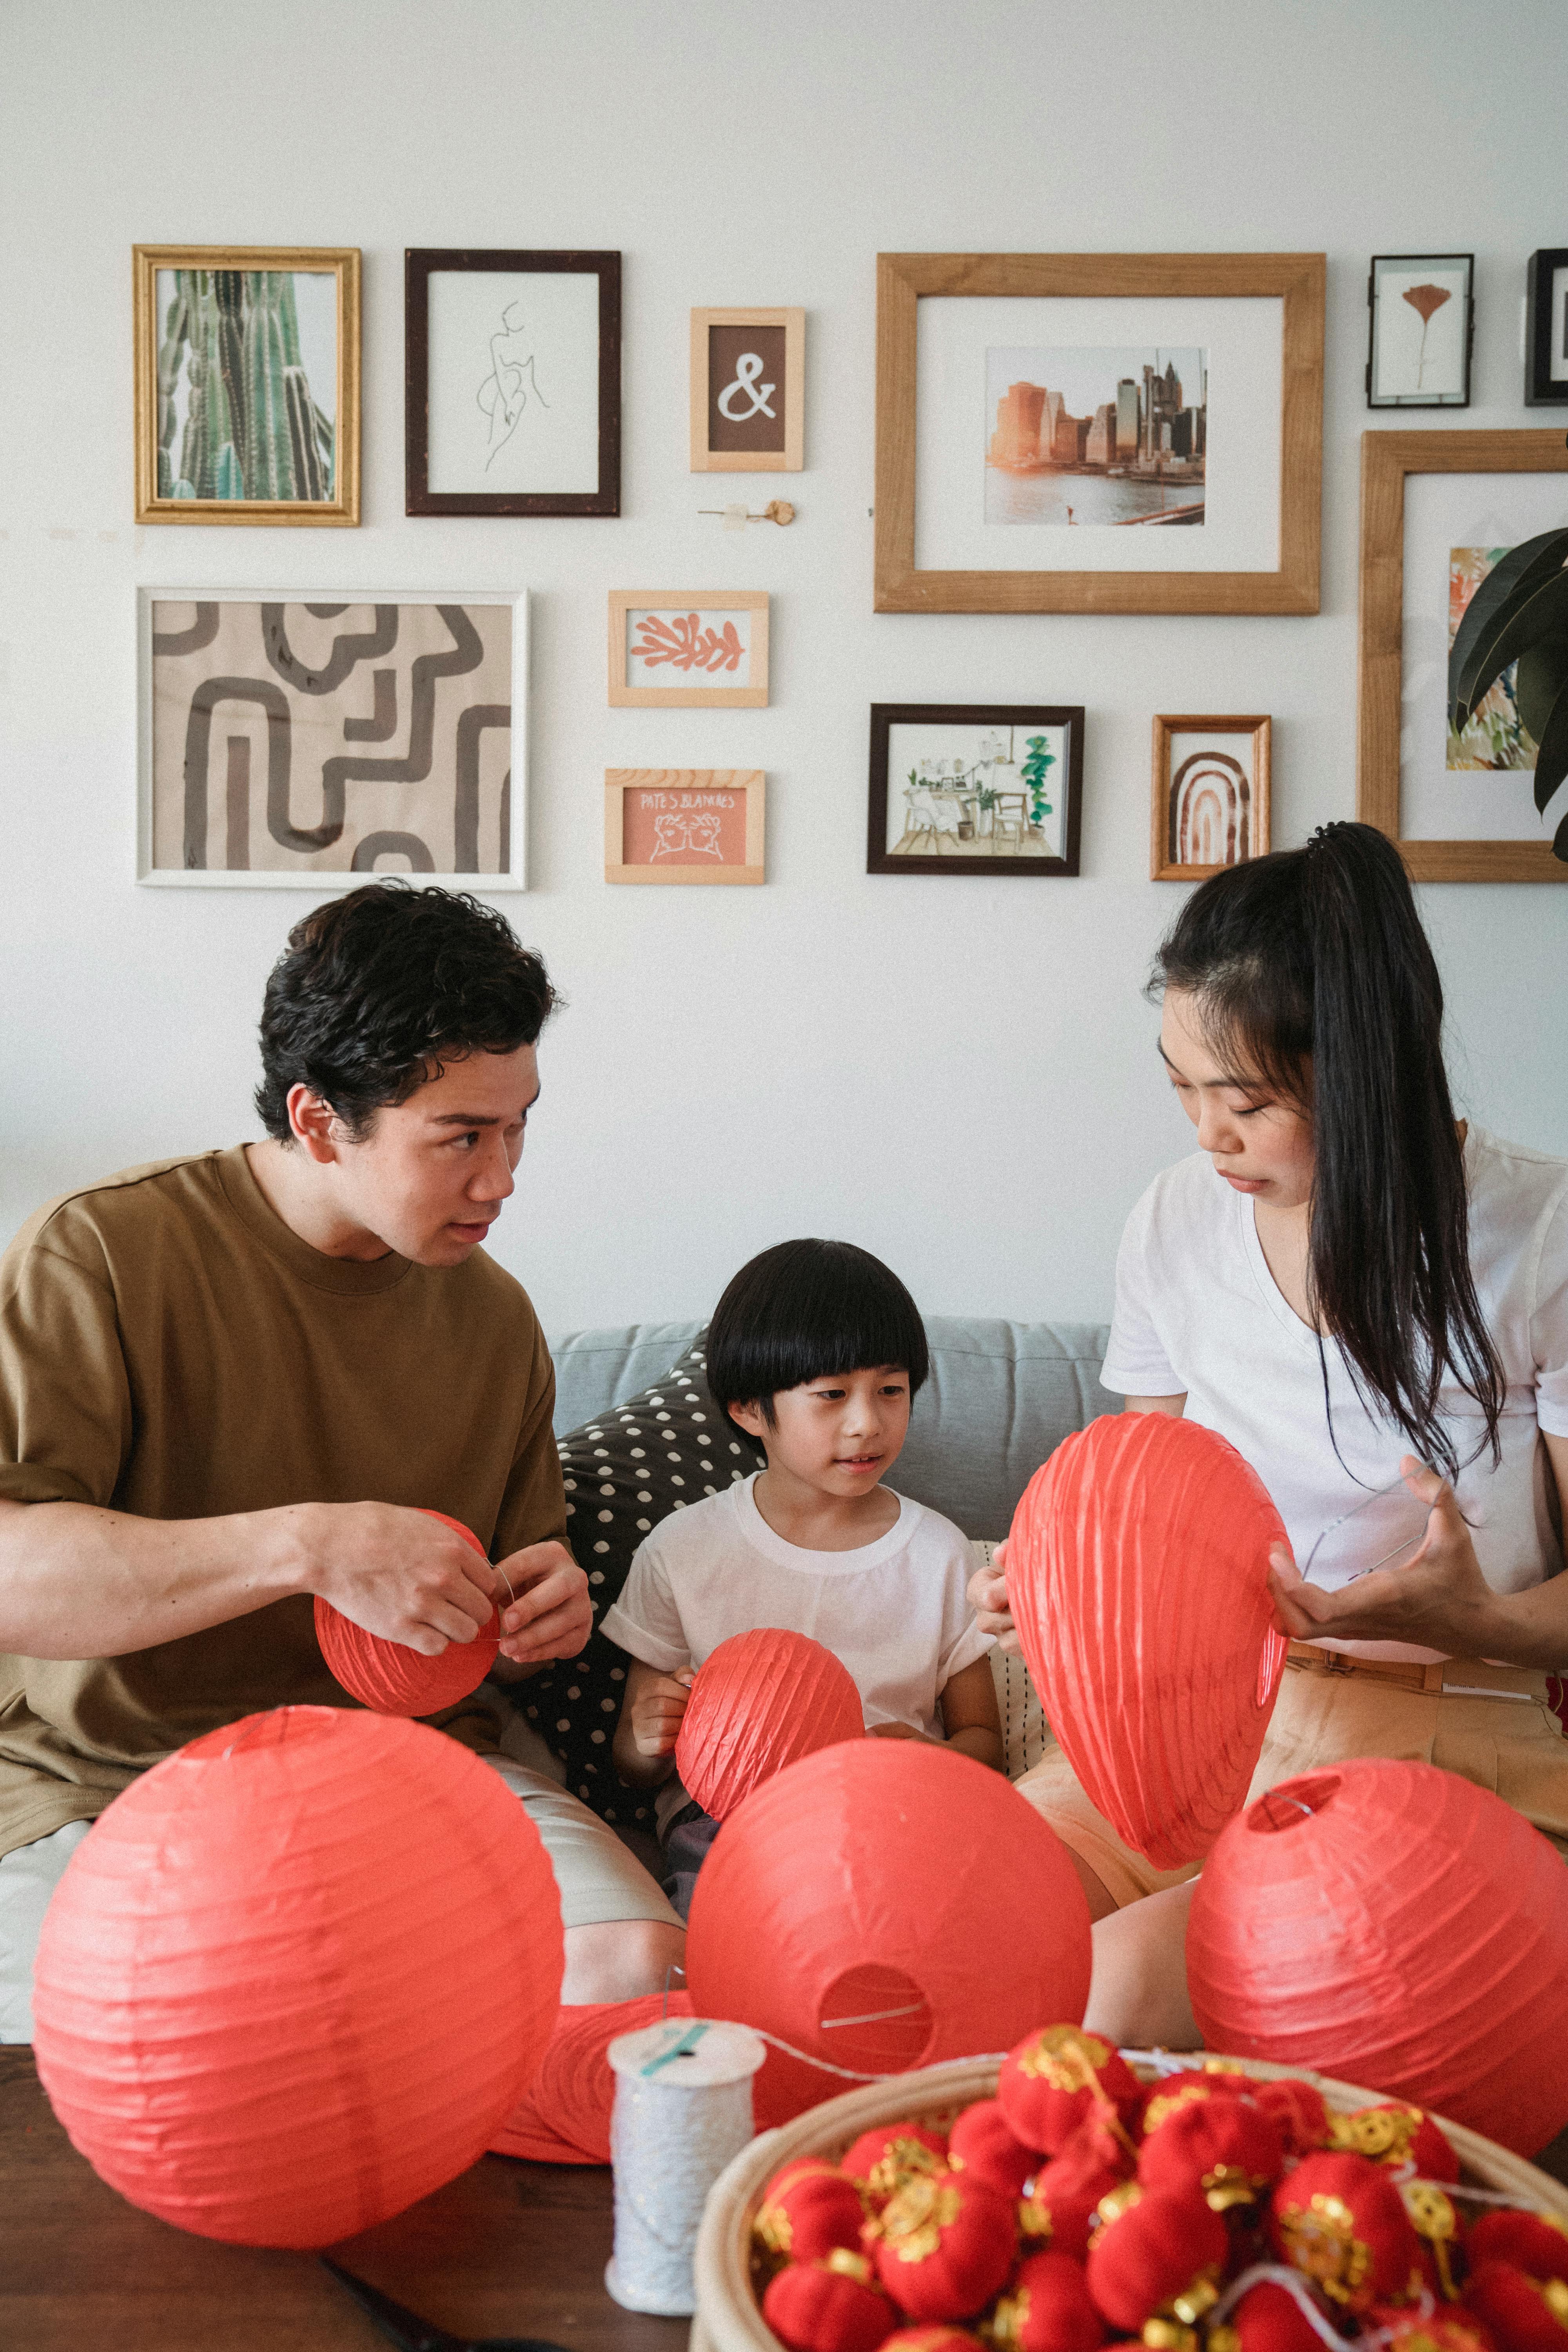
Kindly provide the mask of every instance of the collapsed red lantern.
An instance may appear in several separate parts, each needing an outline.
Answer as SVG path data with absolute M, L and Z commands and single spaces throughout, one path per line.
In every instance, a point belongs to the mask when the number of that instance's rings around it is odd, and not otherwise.
M 1032 1481 L 1016 1510 L 1007 1547 L 1007 1582 L 1012 1613 L 1047 1717 L 1087 1794 L 1125 1841 L 1163 1870 L 1203 1857 L 1245 1799 L 1269 1720 L 1286 1654 L 1267 1590 L 1269 1544 L 1286 1539 L 1283 1523 L 1256 1474 L 1229 1443 L 1195 1422 L 1152 1413 L 1102 1416 L 1062 1443 Z
M 526 2095 L 489 2139 L 490 2151 L 544 2163 L 607 2164 L 610 2160 L 610 2125 L 616 2081 L 607 2058 L 608 2045 L 621 2035 L 663 2021 L 666 2016 L 691 2016 L 691 2003 L 687 1993 L 653 1994 L 613 2003 L 563 2005 Z
M 1283 1782 L 1247 1809 L 1223 1834 L 1196 1885 L 1185 1947 L 1194 2017 L 1209 2046 L 1291 2065 L 1308 2065 L 1331 2049 L 1337 2072 L 1462 2122 L 1524 2155 L 1535 2153 L 1568 2121 L 1568 1874 L 1550 1843 L 1500 1798 L 1455 1774 L 1422 1763 L 1362 1759 Z
M 865 1728 L 861 1698 L 849 1672 L 826 1646 L 795 1631 L 763 1626 L 731 1637 L 716 1646 L 696 1675 L 678 1736 L 676 1769 L 688 1793 L 712 1818 L 723 1821 L 752 1789 L 791 1763 L 834 1743 L 860 1738 Z
M 559 1900 L 549 1859 L 523 1809 L 498 1776 L 458 1743 L 413 1722 L 333 1708 L 289 1706 L 208 1733 L 146 1773 L 110 1805 L 72 1857 L 39 1937 L 35 1990 L 37 2065 L 52 2105 L 77 2148 L 130 2201 L 195 2233 L 240 2244 L 325 2246 L 398 2212 L 472 2164 L 527 2087 L 554 2023 L 563 1960 Z
M 1038 1813 L 1000 1775 L 937 1745 L 862 1739 L 821 1749 L 754 1790 L 720 1830 L 698 1879 L 688 1927 L 688 1983 L 698 2014 L 751 2023 L 806 2054 L 795 2059 L 773 2048 L 753 2087 L 759 2129 L 785 2120 L 839 2088 L 833 2066 L 868 2074 L 893 2072 L 1011 2044 L 1043 2016 L 1080 2019 L 1089 1991 L 1090 1943 L 1087 1901 L 1067 1852 Z
M 500 1639 L 499 1615 L 493 1612 L 489 1624 L 469 1642 L 450 1642 L 438 1656 L 424 1655 L 405 1644 L 373 1634 L 345 1617 L 318 1594 L 314 1604 L 315 1632 L 324 1660 L 336 1681 L 365 1706 L 388 1716 L 426 1717 L 458 1703 L 476 1690 L 496 1662 Z M 488 1557 L 478 1537 L 460 1522 L 435 1510 L 423 1512 L 459 1534 L 482 1557 Z

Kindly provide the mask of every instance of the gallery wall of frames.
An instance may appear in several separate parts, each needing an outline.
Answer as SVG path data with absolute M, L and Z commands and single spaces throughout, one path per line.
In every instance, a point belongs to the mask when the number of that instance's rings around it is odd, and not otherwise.
M 1311 0 L 1215 82 L 1203 121 L 1130 69 L 1108 109 L 1033 113 L 1031 72 L 1104 74 L 1086 30 L 1007 0 L 978 0 L 967 47 L 930 0 L 896 13 L 929 38 L 898 110 L 858 118 L 852 100 L 895 13 L 880 3 L 795 41 L 700 3 L 637 62 L 631 6 L 609 0 L 607 47 L 568 21 L 461 0 L 473 52 L 423 80 L 411 57 L 359 51 L 378 135 L 280 77 L 224 143 L 155 173 L 127 122 L 107 133 L 116 205 L 42 195 L 42 126 L 17 114 L 39 220 L 11 241 L 17 297 L 46 245 L 63 300 L 35 313 L 36 369 L 5 394 L 21 450 L 7 531 L 11 976 L 18 1126 L 0 1154 L 0 1223 L 78 1177 L 245 1133 L 254 1003 L 287 928 L 323 894 L 390 874 L 484 893 L 547 955 L 565 991 L 528 1201 L 498 1249 L 532 1287 L 549 1327 L 698 1312 L 745 1251 L 790 1230 L 843 1231 L 891 1256 L 929 1308 L 1031 1317 L 1105 1313 L 1121 1217 L 1185 1134 L 1158 1094 L 1142 977 L 1185 885 L 1357 814 L 1400 843 L 1451 978 L 1457 1080 L 1475 1117 L 1547 1149 L 1568 1149 L 1564 1047 L 1520 1022 L 1568 940 L 1568 210 L 1527 129 L 1568 94 L 1568 65 L 1545 55 L 1529 90 L 1470 54 L 1462 102 L 1439 68 L 1447 9 L 1390 5 L 1367 55 L 1415 79 L 1423 108 L 1377 111 L 1309 37 L 1337 13 Z M 1437 168 L 1445 121 L 1508 127 L 1508 160 L 1482 180 Z M 103 20 L 102 73 L 152 96 L 130 11 Z M 1242 126 L 1284 163 L 1261 192 L 1231 150 Z M 47 78 L 49 35 L 34 26 L 16 96 Z M 288 127 L 287 191 L 256 168 Z M 96 320 L 92 365 L 75 358 L 74 310 Z M 347 62 L 355 12 L 319 36 Z M 1021 67 L 998 89 L 988 40 Z

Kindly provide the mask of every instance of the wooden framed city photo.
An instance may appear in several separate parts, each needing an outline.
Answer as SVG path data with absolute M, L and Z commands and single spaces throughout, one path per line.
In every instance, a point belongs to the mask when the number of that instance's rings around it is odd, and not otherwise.
M 613 769 L 605 771 L 605 881 L 619 884 L 760 885 L 765 881 L 765 772 Z
M 1151 829 L 1151 878 L 1157 881 L 1199 879 L 1270 851 L 1270 717 L 1161 714 L 1154 718 Z
M 360 253 L 356 248 L 133 247 L 135 520 L 139 523 L 356 526 L 360 519 Z
M 802 470 L 804 457 L 805 308 L 693 309 L 690 323 L 690 471 L 772 472 Z
M 902 705 L 871 705 L 868 873 L 888 875 L 1075 877 L 1079 872 L 1084 710 L 1082 707 Z
M 610 592 L 608 615 L 608 699 L 611 707 L 763 708 L 769 699 L 769 599 L 766 592 L 728 590 L 709 592 Z
M 1325 268 L 1322 254 L 882 255 L 879 257 L 875 604 L 878 611 L 1307 614 L 1318 611 Z

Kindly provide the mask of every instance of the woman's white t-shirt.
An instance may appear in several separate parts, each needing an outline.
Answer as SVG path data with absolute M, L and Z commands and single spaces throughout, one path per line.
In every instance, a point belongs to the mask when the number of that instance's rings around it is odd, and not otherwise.
M 1131 1213 L 1118 1256 L 1116 1307 L 1102 1382 L 1114 1392 L 1150 1397 L 1185 1392 L 1185 1415 L 1226 1435 L 1258 1473 L 1284 1519 L 1298 1568 L 1315 1583 L 1334 1590 L 1386 1556 L 1407 1559 L 1423 1533 L 1426 1513 L 1399 1481 L 1399 1458 L 1412 1450 L 1402 1433 L 1365 1407 L 1333 1342 L 1322 1348 L 1276 1286 L 1258 1241 L 1252 1198 L 1231 1191 L 1201 1152 L 1161 1173 Z M 1464 1145 L 1471 1264 L 1480 1307 L 1507 1374 L 1501 1464 L 1494 1470 L 1476 1402 L 1450 1379 L 1439 1403 L 1462 1467 L 1456 1491 L 1489 1584 L 1500 1592 L 1528 1590 L 1563 1566 L 1548 1499 L 1549 1467 L 1539 1433 L 1568 1436 L 1568 1161 L 1501 1141 L 1471 1126 Z M 1363 1655 L 1431 1660 L 1439 1654 L 1394 1643 L 1327 1643 Z
M 945 1517 L 903 1496 L 895 1526 L 871 1545 L 846 1551 L 810 1550 L 786 1542 L 767 1524 L 754 1502 L 755 1475 L 673 1514 L 637 1548 L 621 1596 L 604 1615 L 601 1630 L 633 1656 L 668 1675 L 700 1665 L 721 1641 L 763 1626 L 796 1631 L 819 1642 L 844 1664 L 860 1693 L 867 1726 L 900 1721 L 930 1737 L 942 1737 L 937 1700 L 949 1679 L 994 1646 L 976 1623 L 965 1592 L 973 1564 L 963 1534 Z M 689 1799 L 677 1780 L 659 1790 L 656 1812 L 661 1828 Z

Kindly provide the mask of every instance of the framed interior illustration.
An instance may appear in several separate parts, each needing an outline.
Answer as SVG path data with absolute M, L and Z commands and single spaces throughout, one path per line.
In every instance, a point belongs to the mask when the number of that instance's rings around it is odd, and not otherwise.
M 1270 719 L 1268 716 L 1163 715 L 1154 718 L 1151 827 L 1151 878 L 1157 881 L 1199 879 L 1270 851 Z
M 1525 380 L 1524 400 L 1528 405 L 1568 404 L 1568 247 L 1538 250 L 1530 257 L 1527 278 Z
M 1069 877 L 1079 873 L 1084 710 L 1082 707 L 872 704 L 867 871 L 873 874 Z
M 324 888 L 390 871 L 503 890 L 526 887 L 527 596 L 521 593 L 363 591 L 321 602 L 318 591 L 142 589 L 138 592 L 140 760 L 138 879 L 174 887 Z
M 410 515 L 614 517 L 620 512 L 621 335 L 621 256 L 614 251 L 410 249 L 405 252 L 405 511 Z
M 605 881 L 621 884 L 761 885 L 765 879 L 765 773 L 761 771 L 712 770 L 612 769 L 605 771 Z
M 766 592 L 732 591 L 610 592 L 608 625 L 608 698 L 611 707 L 762 708 L 769 701 L 769 600 Z
M 1365 432 L 1362 440 L 1357 814 L 1396 841 L 1412 878 L 1418 881 L 1566 881 L 1568 869 L 1550 847 L 1568 795 L 1560 792 L 1542 813 L 1534 803 L 1535 744 L 1521 719 L 1510 667 L 1491 688 L 1461 734 L 1449 726 L 1447 655 L 1468 598 L 1510 549 L 1568 524 L 1568 450 L 1562 429 Z
M 690 471 L 800 471 L 804 458 L 805 308 L 706 309 L 692 310 L 690 328 Z
M 1472 255 L 1374 256 L 1368 278 L 1369 346 L 1365 379 L 1367 406 L 1373 408 L 1461 407 L 1468 404 L 1473 325 Z
M 360 520 L 360 252 L 354 248 L 133 247 L 135 516 L 136 522 L 354 526 Z
M 881 612 L 1312 613 L 1318 611 L 1325 265 L 1322 255 L 883 255 L 879 257 L 875 605 Z

